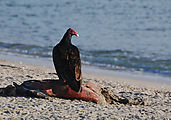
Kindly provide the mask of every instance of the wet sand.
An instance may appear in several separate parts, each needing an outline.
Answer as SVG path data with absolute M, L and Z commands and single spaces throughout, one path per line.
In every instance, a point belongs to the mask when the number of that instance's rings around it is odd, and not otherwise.
M 151 82 L 137 80 L 124 77 L 118 77 L 96 73 L 88 72 L 83 72 L 83 81 L 92 81 L 102 85 L 111 89 L 116 95 L 127 98 L 141 98 L 145 100 L 145 105 L 127 105 L 117 104 L 113 105 L 109 104 L 105 105 L 88 102 L 77 100 L 68 100 L 59 98 L 55 98 L 50 100 L 38 98 L 24 97 L 20 97 L 0 96 L 0 119 L 9 119 L 7 118 L 16 119 L 76 119 L 93 119 L 91 120 L 98 119 L 171 119 L 171 108 L 170 110 L 171 102 L 171 85 L 168 84 Z M 21 84 L 23 81 L 30 80 L 57 79 L 54 68 L 46 66 L 39 65 L 35 65 L 21 62 L 14 62 L 7 60 L 0 60 L 0 87 L 5 87 L 15 82 Z

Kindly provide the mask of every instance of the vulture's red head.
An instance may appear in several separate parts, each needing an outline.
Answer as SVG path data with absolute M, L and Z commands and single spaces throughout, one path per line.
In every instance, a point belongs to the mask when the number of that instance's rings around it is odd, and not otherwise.
M 72 36 L 74 35 L 78 37 L 79 37 L 79 35 L 74 29 L 70 28 L 66 31 Z

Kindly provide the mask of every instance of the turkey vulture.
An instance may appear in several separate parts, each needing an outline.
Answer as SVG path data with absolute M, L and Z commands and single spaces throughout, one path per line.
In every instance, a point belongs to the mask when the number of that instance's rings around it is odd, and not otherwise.
M 66 84 L 70 86 L 71 89 L 77 92 L 81 91 L 81 85 L 82 81 L 81 76 L 81 63 L 80 54 L 78 48 L 71 43 L 71 39 L 73 35 L 79 37 L 79 36 L 75 30 L 71 28 L 69 28 L 66 32 L 61 40 L 53 49 L 53 60 L 56 71 L 59 78 L 59 80 L 66 82 Z

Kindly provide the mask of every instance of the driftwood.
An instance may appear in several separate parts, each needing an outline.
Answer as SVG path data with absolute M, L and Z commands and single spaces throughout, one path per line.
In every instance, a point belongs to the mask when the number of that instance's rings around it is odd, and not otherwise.
M 102 87 L 99 85 L 92 82 L 87 83 L 82 85 L 82 89 L 80 92 L 76 92 L 74 91 L 67 85 L 62 81 L 58 80 L 52 80 L 48 79 L 46 80 L 40 80 L 42 81 L 36 80 L 29 80 L 24 82 L 20 85 L 14 82 L 13 85 L 8 85 L 8 86 L 4 88 L 0 88 L 0 94 L 6 96 L 25 96 L 43 98 L 52 99 L 52 97 L 55 97 L 69 99 L 75 99 L 92 102 L 102 104 L 108 104 L 106 103 L 113 104 L 120 104 L 139 105 L 144 105 L 144 101 L 143 100 L 135 101 L 131 99 L 123 98 L 116 95 L 111 91 L 106 88 Z

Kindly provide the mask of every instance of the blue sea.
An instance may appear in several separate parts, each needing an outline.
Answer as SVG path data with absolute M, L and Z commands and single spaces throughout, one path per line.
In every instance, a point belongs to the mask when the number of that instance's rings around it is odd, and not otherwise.
M 84 0 L 60 0 L 56 1 L 52 0 L 0 0 L 0 54 L 16 54 L 51 59 L 52 55 L 52 49 L 61 39 L 68 28 L 72 27 L 79 33 L 80 37 L 79 38 L 73 37 L 72 42 L 80 49 L 82 62 L 84 64 L 98 66 L 113 70 L 130 71 L 140 71 L 148 73 L 157 74 L 164 76 L 171 77 L 171 0 Z

